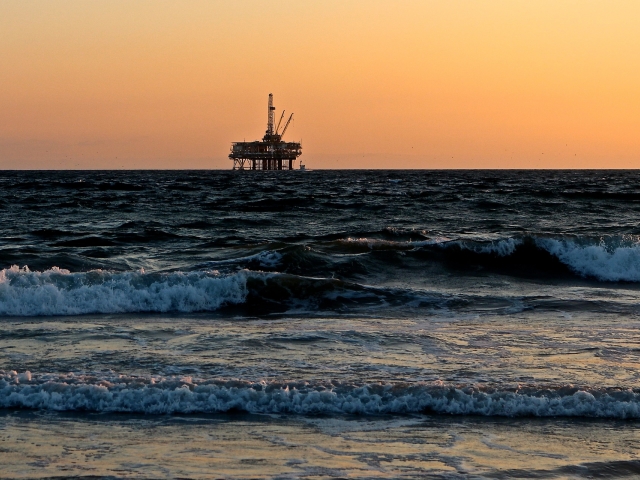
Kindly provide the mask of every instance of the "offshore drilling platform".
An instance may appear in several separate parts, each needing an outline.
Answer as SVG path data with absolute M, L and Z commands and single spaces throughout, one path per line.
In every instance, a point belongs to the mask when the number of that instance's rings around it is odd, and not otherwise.
M 277 124 L 274 129 L 275 108 L 273 104 L 273 95 L 269 93 L 268 108 L 268 120 L 266 133 L 261 141 L 245 142 L 236 142 L 232 143 L 229 159 L 233 160 L 233 170 L 293 170 L 295 161 L 301 154 L 301 143 L 295 142 L 284 142 L 282 139 L 293 117 L 293 112 L 289 117 L 280 132 L 280 126 L 285 114 L 284 110 Z M 305 168 L 301 164 L 301 169 Z

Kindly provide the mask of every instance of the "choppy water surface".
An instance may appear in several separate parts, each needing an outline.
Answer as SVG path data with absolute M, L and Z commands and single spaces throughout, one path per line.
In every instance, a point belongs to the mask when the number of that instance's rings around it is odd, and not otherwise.
M 405 171 L 287 172 L 176 172 L 5 172 L 0 174 L 0 390 L 1 464 L 19 452 L 11 437 L 46 432 L 53 440 L 68 421 L 96 436 L 112 429 L 190 437 L 193 460 L 208 447 L 212 475 L 255 476 L 257 471 L 230 460 L 228 448 L 263 449 L 269 428 L 307 437 L 305 445 L 317 445 L 300 458 L 277 455 L 263 475 L 388 476 L 424 474 L 518 476 L 515 465 L 522 460 L 540 476 L 570 476 L 598 472 L 636 473 L 637 420 L 640 416 L 639 352 L 640 242 L 640 172 Z M 363 424 L 383 444 L 358 455 L 379 459 L 356 464 L 335 453 L 357 437 Z M 144 469 L 123 467 L 114 460 L 74 474 L 141 476 Z M 343 443 L 319 469 L 305 462 L 340 437 Z M 595 447 L 600 431 L 616 432 L 628 447 Z M 232 447 L 196 435 L 241 430 Z M 535 448 L 507 431 L 529 427 L 532 442 L 548 442 Z M 430 454 L 410 450 L 416 441 L 426 443 L 443 434 Z M 52 476 L 62 464 L 50 450 L 43 476 Z M 402 445 L 413 452 L 380 460 L 383 450 Z M 177 470 L 167 464 L 166 476 L 202 476 L 200 471 Z M 37 467 L 14 468 L 12 476 L 35 475 Z M 109 448 L 125 455 L 127 447 L 123 442 Z M 476 446 L 462 448 L 463 438 L 475 438 Z M 510 438 L 505 445 L 491 439 L 504 434 Z M 481 443 L 488 452 L 471 453 Z

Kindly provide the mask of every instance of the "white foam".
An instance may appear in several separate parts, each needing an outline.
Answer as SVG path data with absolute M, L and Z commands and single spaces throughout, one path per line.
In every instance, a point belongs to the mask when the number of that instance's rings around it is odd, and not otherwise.
M 424 240 L 414 241 L 395 241 L 373 238 L 354 238 L 350 237 L 338 241 L 342 243 L 365 246 L 372 250 L 379 249 L 403 249 L 407 250 L 427 246 L 439 246 L 445 248 L 455 245 L 462 249 L 471 251 L 481 254 L 493 254 L 504 257 L 508 256 L 514 253 L 517 247 L 523 243 L 523 239 L 511 238 L 501 239 L 483 243 L 479 242 L 471 242 L 463 240 L 453 240 L 447 237 L 440 236 Z
M 256 255 L 255 258 L 259 263 L 262 267 L 269 268 L 274 268 L 278 266 L 281 262 L 282 258 L 282 254 L 276 251 L 263 251 Z
M 581 245 L 571 240 L 562 240 L 546 238 L 537 238 L 536 244 L 558 258 L 562 262 L 578 274 L 587 277 L 593 277 L 603 281 L 627 281 L 636 282 L 640 281 L 640 245 L 618 246 L 609 250 L 604 244 Z
M 244 271 L 228 276 L 221 276 L 216 272 L 203 272 L 155 274 L 140 272 L 117 273 L 98 270 L 81 273 L 73 273 L 56 267 L 43 272 L 32 272 L 27 268 L 12 267 L 0 271 L 0 315 L 13 316 L 70 315 L 97 313 L 158 312 L 178 311 L 182 312 L 213 311 L 226 304 L 244 303 L 247 293 L 246 282 L 248 274 Z
M 513 390 L 484 390 L 474 387 L 461 387 L 438 382 L 427 384 L 369 384 L 360 386 L 321 384 L 314 385 L 306 382 L 274 383 L 259 382 L 254 383 L 237 380 L 217 380 L 199 381 L 189 377 L 174 378 L 125 376 L 121 375 L 102 376 L 74 374 L 21 374 L 0 371 L 0 408 L 28 408 L 63 411 L 126 412 L 157 414 L 226 412 L 236 410 L 254 413 L 289 413 L 307 415 L 335 415 L 350 414 L 371 415 L 432 412 L 442 414 L 500 416 L 567 416 L 613 418 L 640 418 L 640 394 L 631 390 L 558 388 L 531 387 Z
M 447 238 L 443 237 L 436 237 L 427 240 L 413 241 L 395 241 L 373 238 L 355 238 L 349 237 L 345 239 L 338 240 L 338 242 L 348 244 L 353 244 L 365 246 L 372 250 L 379 249 L 414 249 L 422 246 L 439 245 L 451 241 Z
M 504 239 L 496 240 L 485 243 L 471 243 L 460 240 L 449 243 L 452 244 L 457 244 L 460 248 L 482 254 L 494 254 L 502 257 L 506 257 L 514 253 L 517 247 L 523 243 L 523 240 L 509 237 Z
M 624 245 L 588 244 L 568 239 L 538 238 L 533 239 L 537 247 L 545 250 L 556 257 L 576 273 L 585 277 L 592 277 L 602 281 L 621 281 L 640 282 L 640 244 L 634 243 Z M 459 240 L 445 245 L 458 244 L 460 248 L 484 254 L 493 254 L 503 257 L 510 256 L 516 251 L 517 247 L 523 244 L 523 239 L 515 238 L 506 238 L 486 243 L 470 243 Z

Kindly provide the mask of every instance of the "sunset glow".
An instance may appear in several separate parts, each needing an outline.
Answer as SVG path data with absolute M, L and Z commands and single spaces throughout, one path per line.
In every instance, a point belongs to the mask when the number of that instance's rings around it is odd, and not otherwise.
M 0 168 L 69 169 L 140 168 L 232 168 L 227 156 L 231 142 L 261 138 L 265 130 L 267 94 L 273 93 L 278 111 L 295 112 L 295 122 L 286 133 L 288 141 L 302 141 L 304 162 L 311 168 L 639 168 L 640 164 L 640 35 L 638 27 L 639 1 L 402 1 L 335 1 L 313 2 L 205 1 L 177 2 L 152 1 L 52 2 L 20 0 L 0 3 Z

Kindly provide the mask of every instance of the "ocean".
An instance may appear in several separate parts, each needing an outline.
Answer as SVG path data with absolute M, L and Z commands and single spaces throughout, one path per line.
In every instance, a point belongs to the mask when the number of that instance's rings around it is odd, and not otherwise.
M 2 478 L 345 478 L 582 478 L 640 476 L 640 171 L 382 171 L 294 171 L 290 172 L 176 171 L 0 171 L 0 473 Z

